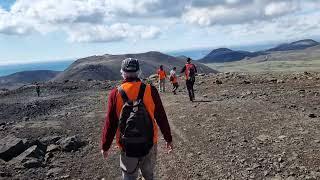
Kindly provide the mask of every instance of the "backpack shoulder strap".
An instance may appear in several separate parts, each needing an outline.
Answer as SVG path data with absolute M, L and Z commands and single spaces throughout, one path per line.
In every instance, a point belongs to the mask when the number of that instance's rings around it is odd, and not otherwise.
M 144 95 L 146 87 L 146 85 L 147 84 L 141 83 L 139 93 L 137 99 L 138 100 L 143 100 Z
M 120 94 L 124 103 L 129 101 L 129 99 L 127 95 L 121 86 L 119 86 L 118 89 L 118 91 Z

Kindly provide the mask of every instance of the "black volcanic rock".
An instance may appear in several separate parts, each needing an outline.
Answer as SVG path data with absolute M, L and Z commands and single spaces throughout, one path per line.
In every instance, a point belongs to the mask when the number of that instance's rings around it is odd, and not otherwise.
M 73 137 L 69 137 L 59 140 L 59 143 L 62 150 L 67 152 L 76 151 L 81 147 L 85 145 L 85 143 L 81 141 L 82 140 L 78 137 L 80 136 L 71 136 Z
M 45 155 L 45 151 L 39 146 L 36 145 L 32 146 L 26 150 L 18 156 L 11 160 L 10 163 L 13 164 L 20 163 L 24 161 L 28 161 L 29 159 L 30 158 L 43 159 Z
M 172 67 L 177 66 L 178 71 L 185 65 L 185 60 L 183 59 L 167 55 L 159 52 L 152 51 L 150 52 L 135 54 L 113 55 L 108 54 L 101 56 L 93 56 L 80 59 L 75 62 L 68 68 L 64 72 L 60 73 L 57 77 L 53 79 L 54 81 L 77 80 L 86 80 L 90 79 L 95 80 L 117 80 L 121 79 L 120 73 L 120 69 L 121 65 L 123 59 L 128 58 L 136 58 L 139 60 L 142 71 L 142 77 L 148 77 L 151 75 L 156 73 L 156 71 L 160 65 L 163 65 L 168 74 Z M 194 61 L 197 66 L 199 73 L 215 73 L 218 72 L 202 64 L 198 63 Z
M 23 144 L 23 140 L 12 135 L 8 135 L 0 140 L 0 159 L 2 159 L 6 161 L 8 161 L 15 157 L 24 151 L 25 149 L 26 148 L 24 142 Z
M 306 39 L 304 40 L 297 41 L 287 44 L 282 44 L 274 48 L 272 48 L 266 51 L 283 51 L 296 50 L 300 50 L 315 46 L 320 45 L 320 43 L 311 39 Z

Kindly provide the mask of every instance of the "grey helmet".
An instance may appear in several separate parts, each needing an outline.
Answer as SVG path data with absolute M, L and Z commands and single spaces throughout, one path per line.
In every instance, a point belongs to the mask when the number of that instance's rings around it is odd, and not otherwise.
M 127 58 L 122 61 L 121 70 L 125 72 L 136 72 L 140 70 L 138 59 L 132 58 Z

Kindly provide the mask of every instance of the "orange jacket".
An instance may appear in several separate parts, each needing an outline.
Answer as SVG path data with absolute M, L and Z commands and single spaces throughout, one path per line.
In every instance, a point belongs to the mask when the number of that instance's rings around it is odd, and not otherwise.
M 197 69 L 195 65 L 191 63 L 189 65 L 187 62 L 183 68 L 180 73 L 185 73 L 186 80 L 190 79 L 189 78 L 189 71 L 192 67 L 193 69 L 194 67 L 195 73 L 197 73 Z
M 174 76 L 172 83 L 177 83 L 178 81 L 177 82 L 177 78 L 178 77 Z
M 178 81 L 178 79 L 176 75 L 176 74 L 175 70 L 173 74 L 173 71 L 171 71 L 170 74 L 170 79 L 171 77 L 174 79 L 170 82 L 175 83 L 179 82 Z
M 160 80 L 165 79 L 167 76 L 165 71 L 164 70 L 160 70 L 160 68 L 157 72 L 158 75 Z

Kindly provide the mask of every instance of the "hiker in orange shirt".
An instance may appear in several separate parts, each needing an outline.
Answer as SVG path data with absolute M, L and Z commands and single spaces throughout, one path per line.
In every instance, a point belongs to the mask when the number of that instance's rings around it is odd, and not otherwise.
M 186 80 L 186 84 L 190 100 L 190 101 L 194 101 L 195 99 L 194 88 L 193 88 L 195 81 L 195 76 L 197 72 L 196 66 L 195 65 L 191 63 L 191 58 L 188 58 L 187 61 L 187 63 L 183 68 L 180 73 L 185 73 Z
M 157 72 L 159 79 L 159 91 L 161 92 L 165 92 L 165 80 L 167 76 L 166 73 L 163 68 L 163 65 L 160 65 L 159 70 Z
M 108 108 L 106 114 L 101 143 L 101 152 L 104 158 L 107 158 L 109 154 L 108 152 L 112 144 L 114 138 L 116 135 L 116 142 L 121 151 L 120 156 L 120 165 L 122 172 L 122 179 L 127 180 L 136 180 L 140 172 L 145 180 L 154 180 L 154 172 L 156 163 L 157 147 L 160 132 L 158 132 L 158 128 L 160 129 L 166 142 L 167 152 L 169 153 L 173 150 L 171 130 L 161 99 L 156 88 L 152 85 L 143 83 L 139 78 L 140 70 L 138 59 L 128 58 L 123 61 L 121 67 L 121 73 L 124 80 L 120 86 L 112 89 L 108 97 Z

